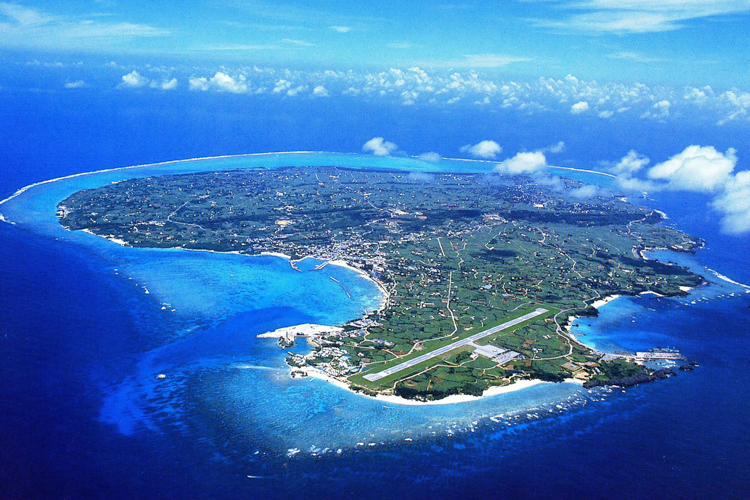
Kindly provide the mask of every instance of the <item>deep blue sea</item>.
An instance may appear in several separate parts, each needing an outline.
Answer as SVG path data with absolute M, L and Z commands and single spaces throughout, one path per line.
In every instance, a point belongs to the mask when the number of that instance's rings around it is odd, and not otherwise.
M 383 160 L 347 155 L 284 155 L 177 164 L 77 178 L 33 188 L 0 208 L 17 226 L 0 223 L 0 498 L 553 498 L 557 499 L 750 498 L 750 296 L 745 288 L 718 278 L 711 270 L 740 283 L 750 283 L 749 238 L 723 235 L 704 198 L 664 193 L 641 201 L 668 213 L 669 223 L 705 239 L 708 245 L 694 256 L 658 255 L 701 271 L 712 283 L 681 299 L 636 298 L 615 300 L 602 309 L 599 319 L 578 321 L 581 339 L 605 350 L 674 346 L 701 364 L 694 372 L 629 389 L 583 390 L 572 384 L 548 384 L 471 403 L 423 407 L 403 406 L 360 397 L 318 380 L 291 380 L 275 341 L 256 339 L 256 333 L 301 322 L 342 322 L 378 305 L 378 293 L 372 284 L 346 269 L 327 267 L 327 273 L 293 271 L 283 259 L 193 252 L 126 249 L 91 235 L 65 232 L 56 224 L 53 205 L 72 191 L 132 175 L 291 164 L 340 164 L 397 168 L 406 171 L 435 168 L 409 159 Z M 466 129 L 472 125 L 481 140 L 492 131 L 511 148 L 540 147 L 564 138 L 570 147 L 560 164 L 593 167 L 599 159 L 621 157 L 630 147 L 667 157 L 702 137 L 700 130 L 631 129 L 624 135 L 592 123 L 585 134 L 592 146 L 551 119 L 532 132 L 513 133 L 514 125 L 527 125 L 528 117 L 490 118 L 370 109 L 369 127 L 357 126 L 344 109 L 323 109 L 307 124 L 302 109 L 233 109 L 228 103 L 173 103 L 173 113 L 120 95 L 71 97 L 4 94 L 0 132 L 3 143 L 1 198 L 34 181 L 98 169 L 205 155 L 299 149 L 354 151 L 372 135 L 384 135 L 415 154 L 430 149 L 447 154 L 470 140 Z M 721 149 L 732 145 L 739 133 L 731 130 L 711 142 Z M 355 298 L 349 301 L 328 275 L 344 282 Z M 672 131 L 662 145 L 647 138 Z M 260 127 L 263 116 L 274 116 L 273 127 Z M 440 163 L 438 168 L 489 168 Z M 428 120 L 433 128 L 418 130 Z

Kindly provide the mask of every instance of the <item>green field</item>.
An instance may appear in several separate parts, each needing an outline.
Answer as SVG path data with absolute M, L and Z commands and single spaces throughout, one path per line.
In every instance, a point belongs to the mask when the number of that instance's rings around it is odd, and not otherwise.
M 411 375 L 422 371 L 431 366 L 436 365 L 462 351 L 474 351 L 471 346 L 460 346 L 456 349 L 451 350 L 444 354 L 430 359 L 373 382 L 365 379 L 364 375 L 378 372 L 438 349 L 469 337 L 479 332 L 501 324 L 516 317 L 520 317 L 532 311 L 538 307 L 547 307 L 548 312 L 527 320 L 519 324 L 490 336 L 495 337 L 525 327 L 533 322 L 540 321 L 557 313 L 555 309 L 544 305 L 540 305 L 525 310 L 521 310 L 518 314 L 487 325 L 469 330 L 450 338 L 431 343 L 429 347 L 421 351 L 414 352 L 402 357 L 396 358 L 381 364 L 371 365 L 368 370 L 350 377 L 348 379 L 353 385 L 374 391 L 392 387 L 394 383 Z M 486 338 L 476 341 L 481 345 Z M 492 367 L 496 364 L 492 362 Z

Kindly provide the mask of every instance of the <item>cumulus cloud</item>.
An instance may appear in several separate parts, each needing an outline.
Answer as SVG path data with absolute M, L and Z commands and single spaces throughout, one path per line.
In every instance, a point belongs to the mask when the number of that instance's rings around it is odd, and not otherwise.
M 713 208 L 723 214 L 722 225 L 723 230 L 731 234 L 740 234 L 750 232 L 750 171 L 743 171 L 737 173 L 726 185 L 723 193 L 716 197 L 712 204 Z
M 429 162 L 437 162 L 441 160 L 441 155 L 435 152 L 426 152 L 419 155 L 418 154 L 418 159 Z
M 488 159 L 495 159 L 502 151 L 502 147 L 497 142 L 490 140 L 484 140 L 474 145 L 466 145 L 460 148 L 460 151 L 467 153 L 477 158 Z
M 189 89 L 195 91 L 207 91 L 209 88 L 208 79 L 204 77 L 189 77 Z
M 647 171 L 648 180 L 635 176 L 649 163 L 649 159 L 632 150 L 608 171 L 615 173 L 618 185 L 623 189 L 637 191 L 649 191 L 668 190 L 697 192 L 715 194 L 711 207 L 722 215 L 722 230 L 731 234 L 740 234 L 750 232 L 750 171 L 733 172 L 737 163 L 736 151 L 732 148 L 723 153 L 710 146 L 691 145 L 681 152 L 654 166 Z
M 176 78 L 173 78 L 169 80 L 160 81 L 162 82 L 153 81 L 150 83 L 150 87 L 159 89 L 164 90 L 173 90 L 177 88 L 177 83 L 178 83 Z
M 513 174 L 520 174 L 536 172 L 542 170 L 548 166 L 546 160 L 545 154 L 539 150 L 534 152 L 519 152 L 513 157 L 502 161 L 495 167 L 495 171 L 502 173 Z
M 630 150 L 620 161 L 609 169 L 610 172 L 617 175 L 626 174 L 631 175 L 643 169 L 642 168 L 650 163 L 650 158 L 640 154 L 634 150 Z
M 625 190 L 629 191 L 652 192 L 664 190 L 664 185 L 625 174 L 621 174 L 616 177 L 616 182 L 619 187 Z
M 563 152 L 565 149 L 565 145 L 564 141 L 559 141 L 559 142 L 553 145 L 547 147 L 543 149 L 544 152 L 548 152 L 554 154 Z
M 702 105 L 706 103 L 709 99 L 709 95 L 713 97 L 713 91 L 710 86 L 706 86 L 700 89 L 698 88 L 690 87 L 686 88 L 684 92 L 683 99 L 694 102 L 695 104 Z
M 237 93 L 244 93 L 249 91 L 245 76 L 241 75 L 236 79 L 223 72 L 216 72 L 214 76 L 210 78 L 202 77 L 190 77 L 188 81 L 190 90 L 195 91 L 205 91 L 212 89 L 219 91 Z M 177 83 L 174 79 L 166 83 L 167 87 L 161 87 L 168 90 L 172 85 L 176 87 Z
M 217 89 L 234 93 L 242 93 L 248 91 L 244 75 L 242 75 L 236 80 L 228 74 L 221 72 L 216 72 L 214 76 L 209 81 L 209 83 L 215 85 Z
M 641 118 L 649 118 L 659 120 L 663 120 L 670 116 L 671 101 L 667 100 L 661 100 L 653 105 L 650 109 L 641 115 Z
M 585 112 L 589 110 L 589 106 L 588 102 L 584 101 L 579 101 L 571 106 L 570 111 L 573 114 L 580 114 Z
M 720 93 L 709 88 L 651 86 L 639 83 L 626 84 L 583 80 L 571 75 L 561 79 L 543 78 L 527 81 L 517 81 L 491 78 L 471 69 L 463 70 L 458 66 L 451 69 L 393 68 L 383 71 L 353 70 L 347 71 L 262 68 L 240 65 L 233 68 L 222 68 L 218 73 L 185 75 L 186 87 L 195 90 L 242 93 L 272 93 L 278 96 L 311 95 L 294 89 L 306 86 L 311 90 L 322 86 L 331 96 L 346 95 L 369 101 L 381 101 L 406 105 L 417 104 L 439 108 L 479 105 L 491 112 L 512 110 L 529 115 L 542 112 L 584 114 L 610 119 L 624 113 L 628 117 L 661 121 L 687 119 L 708 125 L 750 120 L 750 92 L 735 88 Z M 137 68 L 138 72 L 160 82 L 175 68 L 158 69 L 159 76 L 151 77 L 158 68 Z M 233 81 L 220 81 L 223 74 Z
M 727 183 L 735 167 L 737 161 L 736 152 L 733 148 L 729 148 L 725 153 L 721 153 L 711 146 L 704 147 L 696 145 L 690 145 L 684 151 L 653 167 L 648 172 L 648 177 L 654 180 L 665 181 L 667 189 L 706 192 L 715 192 Z
M 301 85 L 287 90 L 286 95 L 289 96 L 295 96 L 307 90 L 309 86 L 305 85 Z
M 586 184 L 577 188 L 572 189 L 567 193 L 572 197 L 578 199 L 590 199 L 596 197 L 608 195 L 608 191 L 602 188 L 595 185 Z
M 133 71 L 127 74 L 122 76 L 122 81 L 119 85 L 119 87 L 124 88 L 137 88 L 145 86 L 149 83 L 149 79 L 141 75 L 135 69 Z
M 385 141 L 383 137 L 374 137 L 365 143 L 362 147 L 362 151 L 371 153 L 377 156 L 387 156 L 398 150 L 398 146 L 391 142 Z
M 312 94 L 313 96 L 318 97 L 327 97 L 330 95 L 327 89 L 322 85 L 318 85 L 313 89 Z
M 273 89 L 272 92 L 277 94 L 280 93 L 286 92 L 291 86 L 293 84 L 289 81 L 285 79 L 280 79 L 278 80 L 277 80 Z
M 81 88 L 86 86 L 86 84 L 84 80 L 76 80 L 78 81 L 68 82 L 64 84 L 64 88 L 68 89 L 72 89 Z

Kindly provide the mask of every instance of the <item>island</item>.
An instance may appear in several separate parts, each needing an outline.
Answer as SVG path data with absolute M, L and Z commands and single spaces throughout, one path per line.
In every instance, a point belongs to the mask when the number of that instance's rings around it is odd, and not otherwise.
M 134 247 L 180 248 L 250 254 L 274 253 L 289 257 L 292 267 L 303 258 L 319 259 L 314 271 L 324 273 L 330 264 L 348 265 L 378 283 L 384 298 L 380 308 L 343 325 L 310 325 L 269 333 L 286 349 L 302 334 L 311 346 L 309 354 L 288 354 L 292 376 L 321 375 L 369 395 L 394 395 L 418 401 L 439 400 L 451 395 L 481 395 L 490 389 L 535 380 L 556 382 L 573 379 L 588 386 L 638 383 L 659 378 L 671 372 L 649 364 L 651 360 L 683 359 L 677 351 L 660 349 L 637 353 L 604 354 L 583 344 L 569 331 L 574 317 L 597 315 L 597 306 L 614 296 L 648 294 L 679 296 L 704 282 L 702 277 L 676 265 L 649 259 L 644 253 L 651 248 L 693 253 L 703 242 L 664 224 L 662 212 L 630 203 L 623 195 L 594 189 L 573 180 L 497 174 L 432 173 L 350 169 L 332 166 L 242 170 L 163 176 L 127 180 L 73 194 L 58 205 L 58 219 L 68 230 L 82 230 Z

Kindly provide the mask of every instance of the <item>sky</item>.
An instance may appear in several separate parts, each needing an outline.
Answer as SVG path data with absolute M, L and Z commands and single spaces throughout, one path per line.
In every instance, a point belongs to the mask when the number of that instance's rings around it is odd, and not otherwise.
M 499 2 L 475 1 L 447 3 L 404 0 L 353 2 L 342 0 L 319 0 L 291 2 L 225 0 L 145 2 L 126 0 L 0 1 L 0 49 L 7 51 L 31 51 L 59 54 L 126 55 L 156 60 L 229 62 L 246 61 L 256 64 L 335 69 L 372 69 L 419 66 L 424 69 L 503 69 L 506 74 L 563 77 L 571 73 L 579 78 L 618 81 L 640 80 L 681 85 L 718 85 L 724 89 L 741 84 L 746 79 L 750 48 L 750 0 L 510 0 Z
M 750 0 L 518 0 L 445 3 L 401 0 L 361 2 L 330 0 L 287 2 L 226 0 L 145 2 L 128 0 L 0 1 L 0 138 L 6 146 L 0 157 L 8 165 L 24 163 L 8 151 L 43 150 L 50 138 L 66 140 L 73 123 L 86 136 L 126 149 L 128 141 L 154 153 L 137 157 L 121 154 L 118 161 L 154 161 L 196 155 L 317 147 L 379 155 L 420 154 L 432 162 L 446 155 L 497 161 L 496 170 L 507 173 L 541 173 L 553 162 L 575 162 L 573 152 L 611 148 L 592 164 L 613 174 L 621 188 L 639 192 L 683 191 L 706 197 L 705 209 L 720 213 L 722 227 L 729 233 L 750 233 L 750 42 Z M 146 131 L 140 117 L 156 130 L 166 129 L 164 123 L 180 123 L 190 141 L 158 150 L 166 136 Z M 234 136 L 226 130 L 245 130 L 252 113 L 264 119 L 249 135 Z M 304 131 L 319 117 L 316 142 Z M 330 133 L 331 123 L 349 122 L 349 127 Z M 592 146 L 606 136 L 605 146 Z M 96 154 L 112 154 L 101 147 Z M 227 147 L 227 136 L 237 143 Z

